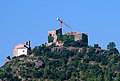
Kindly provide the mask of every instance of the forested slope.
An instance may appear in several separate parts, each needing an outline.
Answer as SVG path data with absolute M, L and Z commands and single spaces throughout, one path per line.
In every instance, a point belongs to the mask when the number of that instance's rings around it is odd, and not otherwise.
M 17 57 L 12 58 L 12 60 L 8 62 L 3 66 L 0 69 L 0 78 L 1 80 L 14 81 L 56 81 L 120 81 L 120 55 L 118 51 L 115 47 L 114 45 L 109 44 L 108 46 L 108 50 L 104 50 L 99 47 L 93 46 L 95 47 L 90 46 L 80 47 L 82 50 L 79 52 L 73 49 L 74 50 L 67 49 L 70 47 L 63 47 L 59 49 L 61 50 L 52 50 L 52 51 L 50 50 L 56 47 L 52 46 L 46 47 L 44 44 L 40 46 L 36 46 L 33 50 L 28 52 L 29 54 L 26 56 L 24 55 Z M 79 48 L 77 47 L 72 47 L 75 48 Z

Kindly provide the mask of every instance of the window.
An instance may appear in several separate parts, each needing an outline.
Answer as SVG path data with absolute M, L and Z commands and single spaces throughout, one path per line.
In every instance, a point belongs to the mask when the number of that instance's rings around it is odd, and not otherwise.
M 52 34 L 49 34 L 49 36 L 52 36 Z

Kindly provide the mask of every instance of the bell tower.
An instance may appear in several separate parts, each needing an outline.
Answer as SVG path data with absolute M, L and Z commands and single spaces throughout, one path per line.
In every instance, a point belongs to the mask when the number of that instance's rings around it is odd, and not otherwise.
M 29 49 L 30 47 L 30 40 L 26 41 L 26 45 Z

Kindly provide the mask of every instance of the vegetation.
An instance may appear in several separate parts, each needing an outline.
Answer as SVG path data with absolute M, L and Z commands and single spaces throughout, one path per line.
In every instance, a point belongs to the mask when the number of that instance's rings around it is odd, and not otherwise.
M 67 34 L 63 35 L 58 34 L 57 37 L 58 37 L 58 41 L 70 41 L 68 40 L 74 41 L 74 35 L 65 35 Z
M 55 37 L 49 36 L 48 35 L 48 40 L 49 44 L 51 42 L 53 42 L 54 38 Z
M 11 81 L 19 81 L 23 80 L 28 81 L 68 81 L 120 81 L 120 55 L 117 49 L 115 46 L 115 42 L 114 44 L 109 43 L 107 47 L 108 49 L 109 50 L 104 50 L 98 45 L 93 46 L 95 47 L 83 45 L 82 47 L 79 46 L 78 41 L 77 44 L 74 42 L 72 42 L 74 47 L 71 50 L 69 46 L 65 46 L 61 48 L 56 48 L 61 50 L 52 50 L 57 47 L 49 46 L 51 47 L 46 47 L 44 44 L 40 46 L 36 46 L 27 56 L 23 55 L 18 57 L 12 58 L 12 60 L 8 62 L 2 67 L 0 69 L 0 79 L 4 81 L 4 80 Z M 81 49 L 81 51 L 76 51 L 76 49 Z M 69 42 L 65 42 L 68 44 L 69 44 Z
M 63 35 L 58 34 L 57 37 L 58 37 L 58 41 L 64 41 L 64 46 L 67 47 L 71 47 L 69 46 L 76 47 L 84 47 L 85 45 L 85 47 L 89 44 L 85 43 L 88 41 L 86 41 L 87 39 L 85 35 L 83 35 L 83 39 L 85 40 L 82 40 L 74 41 L 74 35 L 65 35 L 67 34 Z

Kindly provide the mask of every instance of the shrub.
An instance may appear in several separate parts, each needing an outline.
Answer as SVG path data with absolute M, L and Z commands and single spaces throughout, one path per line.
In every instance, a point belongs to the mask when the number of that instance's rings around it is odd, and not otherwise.
M 54 38 L 55 37 L 49 36 L 48 35 L 48 40 L 49 44 L 51 42 L 53 42 Z

